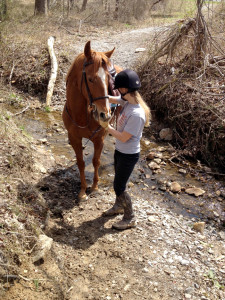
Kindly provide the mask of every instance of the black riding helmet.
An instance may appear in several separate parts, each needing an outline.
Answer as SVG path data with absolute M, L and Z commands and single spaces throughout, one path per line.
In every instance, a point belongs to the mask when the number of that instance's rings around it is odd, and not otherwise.
M 115 81 L 115 85 L 114 89 L 123 88 L 127 88 L 128 90 L 128 92 L 130 92 L 138 90 L 141 86 L 140 80 L 139 77 L 135 71 L 129 69 L 125 69 L 116 75 Z

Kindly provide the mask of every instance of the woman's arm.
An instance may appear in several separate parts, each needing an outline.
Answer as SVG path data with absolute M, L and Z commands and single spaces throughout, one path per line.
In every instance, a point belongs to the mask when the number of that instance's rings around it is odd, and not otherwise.
M 132 136 L 133 135 L 125 131 L 121 132 L 120 132 L 116 130 L 110 125 L 108 125 L 108 132 L 117 139 L 124 143 L 128 141 Z
M 121 96 L 113 96 L 109 95 L 109 101 L 110 103 L 119 104 L 121 100 Z

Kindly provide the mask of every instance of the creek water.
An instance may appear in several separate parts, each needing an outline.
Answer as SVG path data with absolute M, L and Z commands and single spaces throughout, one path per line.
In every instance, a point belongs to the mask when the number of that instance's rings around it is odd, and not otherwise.
M 167 143 L 160 143 L 149 140 L 147 131 L 143 136 L 141 143 L 142 146 L 141 157 L 130 179 L 130 185 L 132 185 L 132 194 L 138 197 L 142 197 L 148 199 L 152 197 L 156 197 L 160 205 L 167 206 L 169 210 L 174 210 L 179 214 L 185 215 L 198 220 L 212 220 L 220 224 L 224 224 L 225 216 L 224 198 L 220 196 L 225 192 L 224 183 L 205 173 L 199 172 L 190 172 L 190 163 L 186 163 L 187 169 L 187 173 L 180 173 L 178 169 L 182 167 L 169 162 L 168 158 L 172 155 L 170 150 L 171 146 Z M 60 160 L 67 161 L 70 165 L 72 164 L 75 171 L 74 175 L 79 181 L 79 175 L 75 160 L 75 155 L 73 149 L 68 143 L 67 133 L 65 131 L 61 116 L 61 112 L 55 111 L 48 113 L 40 109 L 38 110 L 30 110 L 18 116 L 17 119 L 27 133 L 31 135 L 34 139 L 44 143 L 46 146 L 46 151 L 51 149 L 52 155 Z M 113 166 L 114 138 L 108 135 L 105 140 L 103 151 L 101 157 L 101 166 L 99 170 L 100 180 L 99 187 L 106 190 L 112 187 L 114 172 Z M 83 145 L 87 144 L 83 152 L 86 166 L 85 171 L 87 182 L 91 186 L 93 174 L 92 158 L 93 154 L 93 143 L 83 138 Z M 160 169 L 160 173 L 156 174 L 148 167 L 149 161 L 146 160 L 146 155 L 151 151 L 161 152 L 163 148 L 163 163 Z M 204 196 L 196 197 L 189 195 L 184 192 L 185 188 L 193 186 L 198 187 L 205 191 Z M 174 181 L 178 182 L 182 187 L 181 193 L 173 193 L 168 190 L 168 183 Z

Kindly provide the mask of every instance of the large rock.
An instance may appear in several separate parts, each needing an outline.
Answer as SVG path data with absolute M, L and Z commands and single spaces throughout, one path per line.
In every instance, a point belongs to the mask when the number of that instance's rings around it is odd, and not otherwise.
M 166 128 L 162 129 L 159 133 L 160 139 L 168 141 L 171 141 L 173 136 L 173 133 L 171 129 L 169 128 Z
M 38 240 L 37 243 L 36 249 L 35 253 L 33 257 L 33 263 L 37 262 L 45 257 L 46 255 L 50 250 L 52 246 L 53 240 L 53 239 L 43 234 L 44 235 L 40 235 Z
M 193 195 L 197 197 L 202 195 L 206 192 L 200 188 L 192 187 L 193 188 L 188 188 L 184 191 L 188 194 Z

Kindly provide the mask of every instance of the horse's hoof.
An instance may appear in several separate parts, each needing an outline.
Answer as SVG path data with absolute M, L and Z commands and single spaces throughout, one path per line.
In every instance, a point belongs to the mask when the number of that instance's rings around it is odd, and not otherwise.
M 92 185 L 90 189 L 90 191 L 91 193 L 95 191 L 98 191 L 98 186 L 94 186 Z
M 84 193 L 80 193 L 78 196 L 78 200 L 80 201 L 84 201 L 88 199 L 88 196 Z

